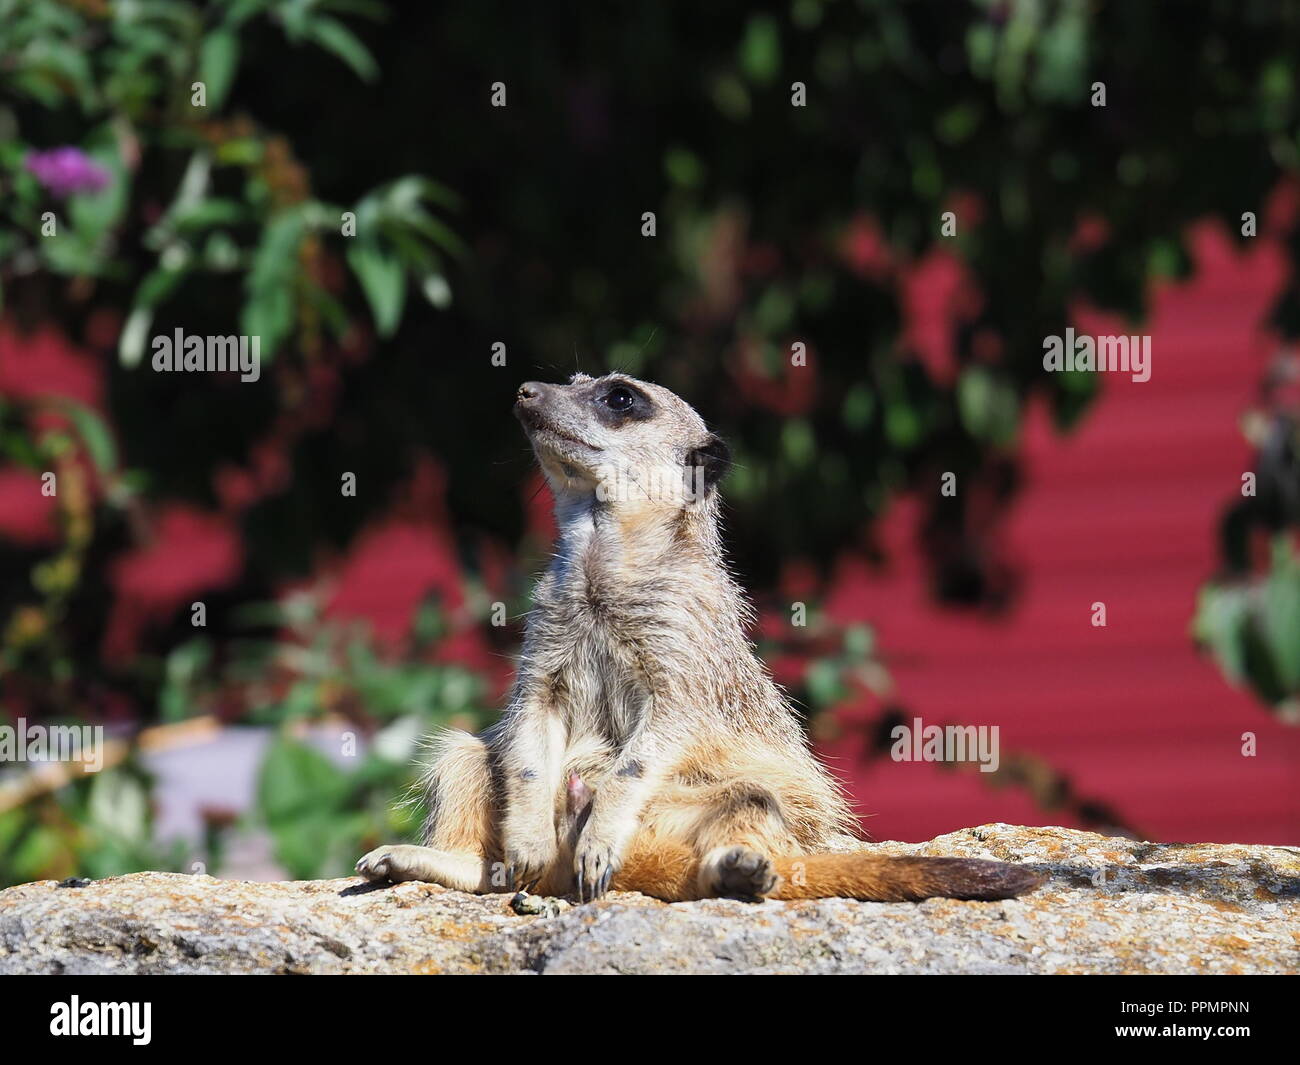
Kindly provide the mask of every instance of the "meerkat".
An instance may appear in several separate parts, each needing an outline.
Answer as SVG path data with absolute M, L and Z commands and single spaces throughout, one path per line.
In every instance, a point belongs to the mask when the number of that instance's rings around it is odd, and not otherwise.
M 536 589 L 513 689 L 503 716 L 479 736 L 451 730 L 438 735 L 423 785 L 428 809 L 423 846 L 391 845 L 375 849 L 358 861 L 356 871 L 371 881 L 426 881 L 480 893 L 520 890 L 594 900 L 613 890 L 638 891 L 670 902 L 721 896 L 786 899 L 832 897 L 895 902 L 938 896 L 986 900 L 1016 896 L 1041 884 L 1041 875 L 1024 866 L 985 860 L 872 856 L 855 850 L 855 820 L 841 786 L 815 757 L 796 712 L 765 669 L 746 633 L 754 619 L 749 602 L 728 571 L 720 532 L 718 484 L 729 464 L 729 451 L 690 405 L 663 387 L 615 373 L 595 379 L 578 373 L 566 384 L 524 383 L 514 406 L 554 497 L 558 534 L 553 560 Z

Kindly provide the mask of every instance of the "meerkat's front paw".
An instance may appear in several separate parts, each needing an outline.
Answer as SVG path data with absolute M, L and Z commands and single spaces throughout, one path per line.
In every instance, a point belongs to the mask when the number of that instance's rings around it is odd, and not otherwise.
M 397 849 L 397 845 L 388 845 L 371 851 L 358 860 L 355 866 L 355 871 L 360 875 L 373 882 L 391 881 L 390 872 L 392 861 L 392 852 Z
M 355 868 L 358 874 L 373 882 L 398 882 L 427 879 L 423 866 L 422 856 L 425 848 L 414 845 L 391 844 L 373 850 L 357 861 Z
M 507 881 L 514 889 L 527 890 L 535 886 L 555 863 L 558 855 L 558 845 L 553 836 L 536 838 L 507 838 L 504 850 Z
M 614 845 L 596 838 L 585 836 L 580 840 L 575 856 L 574 867 L 578 902 L 595 900 L 607 893 L 610 883 L 622 864 L 620 849 Z

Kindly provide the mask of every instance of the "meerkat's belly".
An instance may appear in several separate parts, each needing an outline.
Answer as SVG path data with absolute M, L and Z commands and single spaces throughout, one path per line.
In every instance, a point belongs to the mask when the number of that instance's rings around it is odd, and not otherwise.
M 636 668 L 634 656 L 598 629 L 576 640 L 559 671 L 559 690 L 564 693 L 556 708 L 565 726 L 569 745 L 588 747 L 594 742 L 601 743 L 616 751 L 633 736 L 644 719 L 650 704 L 650 695 Z

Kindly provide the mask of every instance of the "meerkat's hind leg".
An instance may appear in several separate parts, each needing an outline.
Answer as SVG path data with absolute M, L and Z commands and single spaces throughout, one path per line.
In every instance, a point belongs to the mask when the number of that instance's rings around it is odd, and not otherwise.
M 694 785 L 665 789 L 651 805 L 645 816 L 646 830 L 636 838 L 622 870 L 613 879 L 614 890 L 638 890 L 669 902 L 725 896 L 755 899 L 769 895 L 779 884 L 773 856 L 794 851 L 796 842 L 786 822 L 776 792 L 753 779 L 734 779 L 702 786 Z
M 358 860 L 355 871 L 372 881 L 419 881 L 437 883 L 453 889 L 483 893 L 504 890 L 504 886 L 493 884 L 492 869 L 498 850 L 494 820 L 494 788 L 487 746 L 482 737 L 455 730 L 447 730 L 434 736 L 432 757 L 423 779 L 428 812 L 424 828 L 424 846 L 391 844 L 377 848 Z
M 374 849 L 356 863 L 356 872 L 372 882 L 392 882 L 419 881 L 439 884 L 445 887 L 470 892 L 487 893 L 494 890 L 490 865 L 483 857 L 470 854 L 443 851 L 423 846 L 394 844 Z
M 458 730 L 444 730 L 433 737 L 430 743 L 431 752 L 423 780 L 427 815 L 423 831 L 423 844 L 437 850 L 486 856 L 499 852 L 498 832 L 496 821 L 496 786 L 487 743 L 483 737 Z
M 777 887 L 778 877 L 773 860 L 762 852 L 744 844 L 733 844 L 714 848 L 701 860 L 699 872 L 699 885 L 702 896 L 731 896 L 749 899 L 762 899 Z
M 779 877 L 772 857 L 792 849 L 794 840 L 783 813 L 780 800 L 775 792 L 758 781 L 743 779 L 728 782 L 710 789 L 703 797 L 704 814 L 695 824 L 693 834 L 695 847 L 701 855 L 697 877 L 697 892 L 701 898 L 724 896 L 759 899 L 769 895 L 777 886 Z

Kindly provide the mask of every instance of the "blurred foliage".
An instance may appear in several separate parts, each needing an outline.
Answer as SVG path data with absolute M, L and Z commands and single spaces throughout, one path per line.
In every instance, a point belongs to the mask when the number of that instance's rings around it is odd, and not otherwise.
M 1300 17 L 1296 4 L 1225 0 L 1176 7 L 1078 0 L 925 4 L 888 0 L 783 0 L 779 3 L 633 4 L 608 17 L 494 3 L 385 5 L 364 0 L 0 0 L 0 289 L 6 326 L 25 338 L 52 324 L 102 361 L 102 397 L 87 385 L 76 399 L 9 387 L 0 414 L 0 452 L 9 468 L 58 474 L 53 541 L 14 541 L 0 556 L 0 694 L 9 710 L 135 723 L 206 713 L 276 729 L 254 814 L 295 876 L 340 871 L 362 843 L 405 831 L 413 814 L 387 806 L 412 773 L 396 739 L 454 719 L 476 728 L 500 692 L 483 667 L 448 666 L 454 639 L 477 634 L 494 656 L 507 653 L 518 630 L 487 625 L 486 597 L 519 602 L 546 545 L 528 492 L 531 460 L 506 411 L 519 380 L 613 367 L 650 377 L 686 396 L 734 443 L 738 463 L 727 484 L 729 539 L 744 584 L 770 590 L 793 561 L 823 575 L 845 548 L 876 551 L 870 527 L 899 493 L 919 490 L 934 593 L 946 602 L 999 610 L 1014 598 L 1010 569 L 987 522 L 1018 488 L 1016 450 L 1027 403 L 1044 401 L 1063 430 L 1088 410 L 1095 378 L 1042 371 L 1042 337 L 1060 331 L 1076 298 L 1139 317 L 1151 277 L 1185 272 L 1184 227 L 1209 214 L 1238 225 L 1300 161 L 1294 58 Z M 493 586 L 459 614 L 440 603 L 398 648 L 298 609 L 286 588 L 321 585 L 322 560 L 346 559 L 364 530 L 411 499 L 414 474 L 428 455 L 440 457 L 437 509 L 463 583 Z M 209 620 L 197 638 L 183 596 L 143 627 L 131 653 L 109 653 L 129 587 L 122 560 L 158 541 L 164 517 L 177 504 L 220 516 L 237 534 L 237 575 L 203 594 Z M 3 815 L 3 877 L 167 863 L 81 829 L 95 781 Z M 1198 632 L 1271 703 L 1287 684 L 1286 591 L 1242 590 L 1247 573 L 1229 565 L 1221 585 L 1255 606 L 1207 605 Z M 794 696 L 815 712 L 862 691 L 887 691 L 864 631 L 826 628 L 796 638 Z M 256 386 L 149 370 L 150 336 L 235 332 L 261 336 L 268 371 Z M 301 730 L 341 718 L 365 741 L 355 763 L 326 756 Z M 66 149 L 86 188 L 60 196 L 33 166 L 34 153 Z M 1300 332 L 1294 284 L 1274 314 L 1283 336 Z M 932 491 L 944 471 L 967 487 L 953 498 Z M 340 506 L 340 472 L 355 473 L 360 492 Z M 1277 553 L 1273 579 L 1294 580 L 1294 565 Z M 656 237 L 640 235 L 645 211 L 656 212 Z M 274 603 L 250 623 L 248 603 Z M 490 104 L 499 81 L 509 105 Z
M 738 444 L 739 473 L 728 483 L 729 519 L 740 567 L 752 583 L 766 584 L 790 555 L 830 561 L 899 490 L 933 483 L 948 469 L 1006 499 L 1017 481 L 1007 461 L 1027 397 L 1043 395 L 1064 427 L 1083 413 L 1096 379 L 1042 372 L 1041 337 L 1059 332 L 1072 297 L 1139 315 L 1151 271 L 1183 271 L 1182 226 L 1209 213 L 1239 229 L 1242 205 L 1258 205 L 1297 158 L 1293 6 L 1218 3 L 1165 12 L 1149 5 L 1057 3 L 804 3 L 714 6 L 704 21 L 675 5 L 637 5 L 619 20 L 503 19 L 513 32 L 455 10 L 404 19 L 422 39 L 445 41 L 449 55 L 432 76 L 385 62 L 396 98 L 467 101 L 439 112 L 439 139 L 458 146 L 453 187 L 475 187 L 467 228 L 489 236 L 459 292 L 449 351 L 469 352 L 455 396 L 433 397 L 439 425 L 497 419 L 514 381 L 540 363 L 553 375 L 605 365 L 643 373 L 689 397 Z M 976 534 L 967 491 L 946 500 L 926 491 L 936 590 L 954 602 L 1003 603 L 994 545 Z M 951 252 L 979 284 L 978 298 L 955 293 L 938 315 L 953 358 L 917 358 L 915 338 L 901 337 L 907 271 Z M 509 521 L 508 463 L 485 487 L 479 435 L 438 433 L 440 453 L 450 454 L 454 512 L 499 526 Z M 498 338 L 527 361 L 517 373 L 499 374 L 485 356 Z M 496 115 L 487 107 L 488 83 L 500 76 L 511 89 L 510 106 Z M 1102 218 L 1114 238 L 1080 248 L 1080 227 Z M 638 237 L 643 210 L 658 212 L 658 238 Z M 789 366 L 793 342 L 808 344 L 809 371 Z M 380 132 L 359 132 L 362 157 L 380 152 Z M 942 211 L 956 211 L 957 237 L 940 236 Z M 807 107 L 790 106 L 793 81 L 807 84 Z M 1094 81 L 1106 84 L 1106 107 L 1090 105 Z
M 162 0 L 80 4 L 7 0 L 0 11 L 0 54 L 5 55 L 4 92 L 11 103 L 0 118 L 0 173 L 6 190 L 0 259 L 18 277 L 40 270 L 134 289 L 120 341 L 121 360 L 129 368 L 139 363 L 156 316 L 183 286 L 211 295 L 222 280 L 242 286 L 242 332 L 261 337 L 262 356 L 268 360 L 291 335 L 303 349 L 319 345 L 321 324 L 338 336 L 347 325 L 346 313 L 319 268 L 324 239 L 342 238 L 344 209 L 313 197 L 308 176 L 283 136 L 267 131 L 243 113 L 228 121 L 218 117 L 239 73 L 241 33 L 256 20 L 272 20 L 292 44 L 309 43 L 332 52 L 366 80 L 376 77 L 375 61 L 360 40 L 331 11 L 382 13 L 382 6 L 337 0 L 279 3 L 268 0 L 230 0 L 204 5 Z M 364 196 L 351 209 L 357 227 L 346 257 L 360 280 L 381 334 L 394 329 L 410 277 L 429 290 L 445 287 L 438 249 L 459 249 L 455 235 L 420 205 L 423 198 L 449 206 L 452 194 L 425 178 L 409 177 Z M 73 193 L 58 216 L 60 239 L 47 239 L 39 223 L 49 194 L 23 164 L 30 148 L 22 135 L 34 110 L 53 118 L 38 134 L 49 138 L 51 125 L 73 124 L 81 151 L 109 175 L 107 189 Z
M 118 474 L 114 439 L 96 411 L 70 400 L 16 405 L 0 399 L 0 451 L 11 461 L 36 471 L 52 471 L 60 488 L 56 497 L 63 540 L 58 551 L 35 562 L 30 571 L 30 587 L 40 598 L 27 601 L 9 613 L 0 646 L 0 677 L 35 657 L 39 672 L 59 682 L 69 682 L 76 670 L 64 638 L 70 599 L 82 578 L 86 554 L 94 538 L 96 516 L 85 469 L 76 461 L 80 453 L 91 456 L 104 481 L 106 499 L 119 506 L 130 494 L 129 481 Z M 52 426 L 41 433 L 29 433 L 26 419 L 45 420 Z
M 451 299 L 442 256 L 465 250 L 436 211 L 456 206 L 452 193 L 422 175 L 385 181 L 341 207 L 316 197 L 289 140 L 227 102 L 238 86 L 244 39 L 259 23 L 276 27 L 290 46 L 308 45 L 331 54 L 367 82 L 379 73 L 370 51 L 338 15 L 383 16 L 382 5 L 329 0 L 287 3 L 235 0 L 207 4 L 166 2 L 68 3 L 3 0 L 0 17 L 0 291 L 21 323 L 81 319 L 105 307 L 121 308 L 116 346 L 122 372 L 138 368 L 150 336 L 181 320 L 192 333 L 218 321 L 260 338 L 265 362 L 292 341 L 295 362 L 311 361 L 324 343 L 357 328 L 360 297 L 381 337 L 395 330 L 413 284 L 437 307 Z M 74 615 L 89 600 L 103 601 L 104 544 L 146 533 L 151 465 L 119 416 L 111 427 L 91 404 L 42 395 L 46 381 L 0 403 L 0 447 L 10 464 L 56 478 L 57 552 L 20 551 L 7 569 L 28 579 L 9 584 L 0 670 L 15 705 L 83 713 L 97 679 L 76 667 L 88 655 Z M 67 866 L 94 876 L 143 866 L 172 867 L 181 859 L 150 849 L 148 778 L 118 767 L 3 815 L 0 879 L 29 879 Z M 200 662 L 216 658 L 210 640 L 181 643 L 160 671 L 143 655 L 134 671 L 113 670 L 133 695 L 152 688 L 164 719 L 201 711 L 181 682 L 201 678 Z M 372 715 L 443 692 L 412 666 L 392 677 L 374 661 L 331 681 L 361 684 Z M 345 850 L 354 851 L 361 811 L 380 809 L 392 795 L 393 765 L 371 758 L 331 795 L 348 794 L 350 817 L 336 819 L 339 828 L 356 829 Z M 282 786 L 261 789 L 259 817 L 272 828 L 285 863 L 301 869 L 302 852 L 289 852 L 288 812 L 298 808 Z M 305 680 L 282 699 L 248 711 L 275 721 L 300 716 Z M 56 147 L 75 172 L 65 183 L 45 178 L 35 165 L 40 149 Z M 302 785 L 322 788 L 302 834 L 311 839 L 327 808 L 320 767 L 307 774 Z M 331 244 L 342 250 L 357 282 L 354 296 L 325 260 Z M 272 747 L 268 765 L 292 763 L 300 749 L 286 738 Z M 118 441 L 121 437 L 131 468 L 119 467 Z M 354 793 L 366 789 L 378 799 L 365 807 Z M 140 374 L 119 377 L 128 393 Z M 246 670 L 265 649 L 252 645 Z M 118 821 L 100 816 L 118 806 Z
M 275 626 L 275 638 L 245 637 L 224 667 L 216 666 L 209 641 L 199 638 L 181 646 L 171 655 L 161 701 L 164 712 L 188 714 L 235 699 L 244 720 L 271 725 L 277 733 L 260 769 L 253 823 L 270 831 L 277 860 L 297 879 L 340 874 L 350 869 L 357 856 L 388 839 L 410 837 L 418 828 L 422 811 L 412 803 L 394 804 L 394 798 L 411 794 L 417 782 L 419 743 L 436 728 L 480 729 L 493 718 L 484 678 L 458 665 L 433 661 L 445 630 L 442 611 L 432 600 L 423 606 L 410 639 L 391 660 L 377 655 L 363 628 L 327 622 L 310 596 L 297 594 L 285 602 L 252 606 L 241 612 L 247 622 Z M 325 735 L 339 747 L 334 758 L 304 739 L 305 725 L 331 725 Z
M 1243 480 L 1240 500 L 1226 510 L 1220 528 L 1222 565 L 1220 575 L 1201 589 L 1192 635 L 1211 652 L 1225 676 L 1233 683 L 1247 688 L 1285 722 L 1300 725 L 1300 502 L 1300 355 L 1285 351 L 1271 360 L 1261 384 L 1258 404 L 1242 417 L 1243 432 L 1255 451 L 1251 471 Z
M 1211 584 L 1202 589 L 1194 629 L 1198 638 L 1208 644 L 1223 672 L 1235 683 L 1246 686 L 1291 723 L 1300 723 L 1300 555 L 1286 537 L 1277 538 L 1272 564 L 1264 578 L 1244 584 Z
M 182 870 L 191 851 L 183 840 L 161 845 L 154 838 L 150 796 L 151 778 L 136 765 L 126 764 L 104 769 L 92 775 L 75 774 L 68 785 L 37 797 L 22 806 L 0 812 L 0 883 L 9 884 L 41 879 L 98 878 L 141 869 Z

